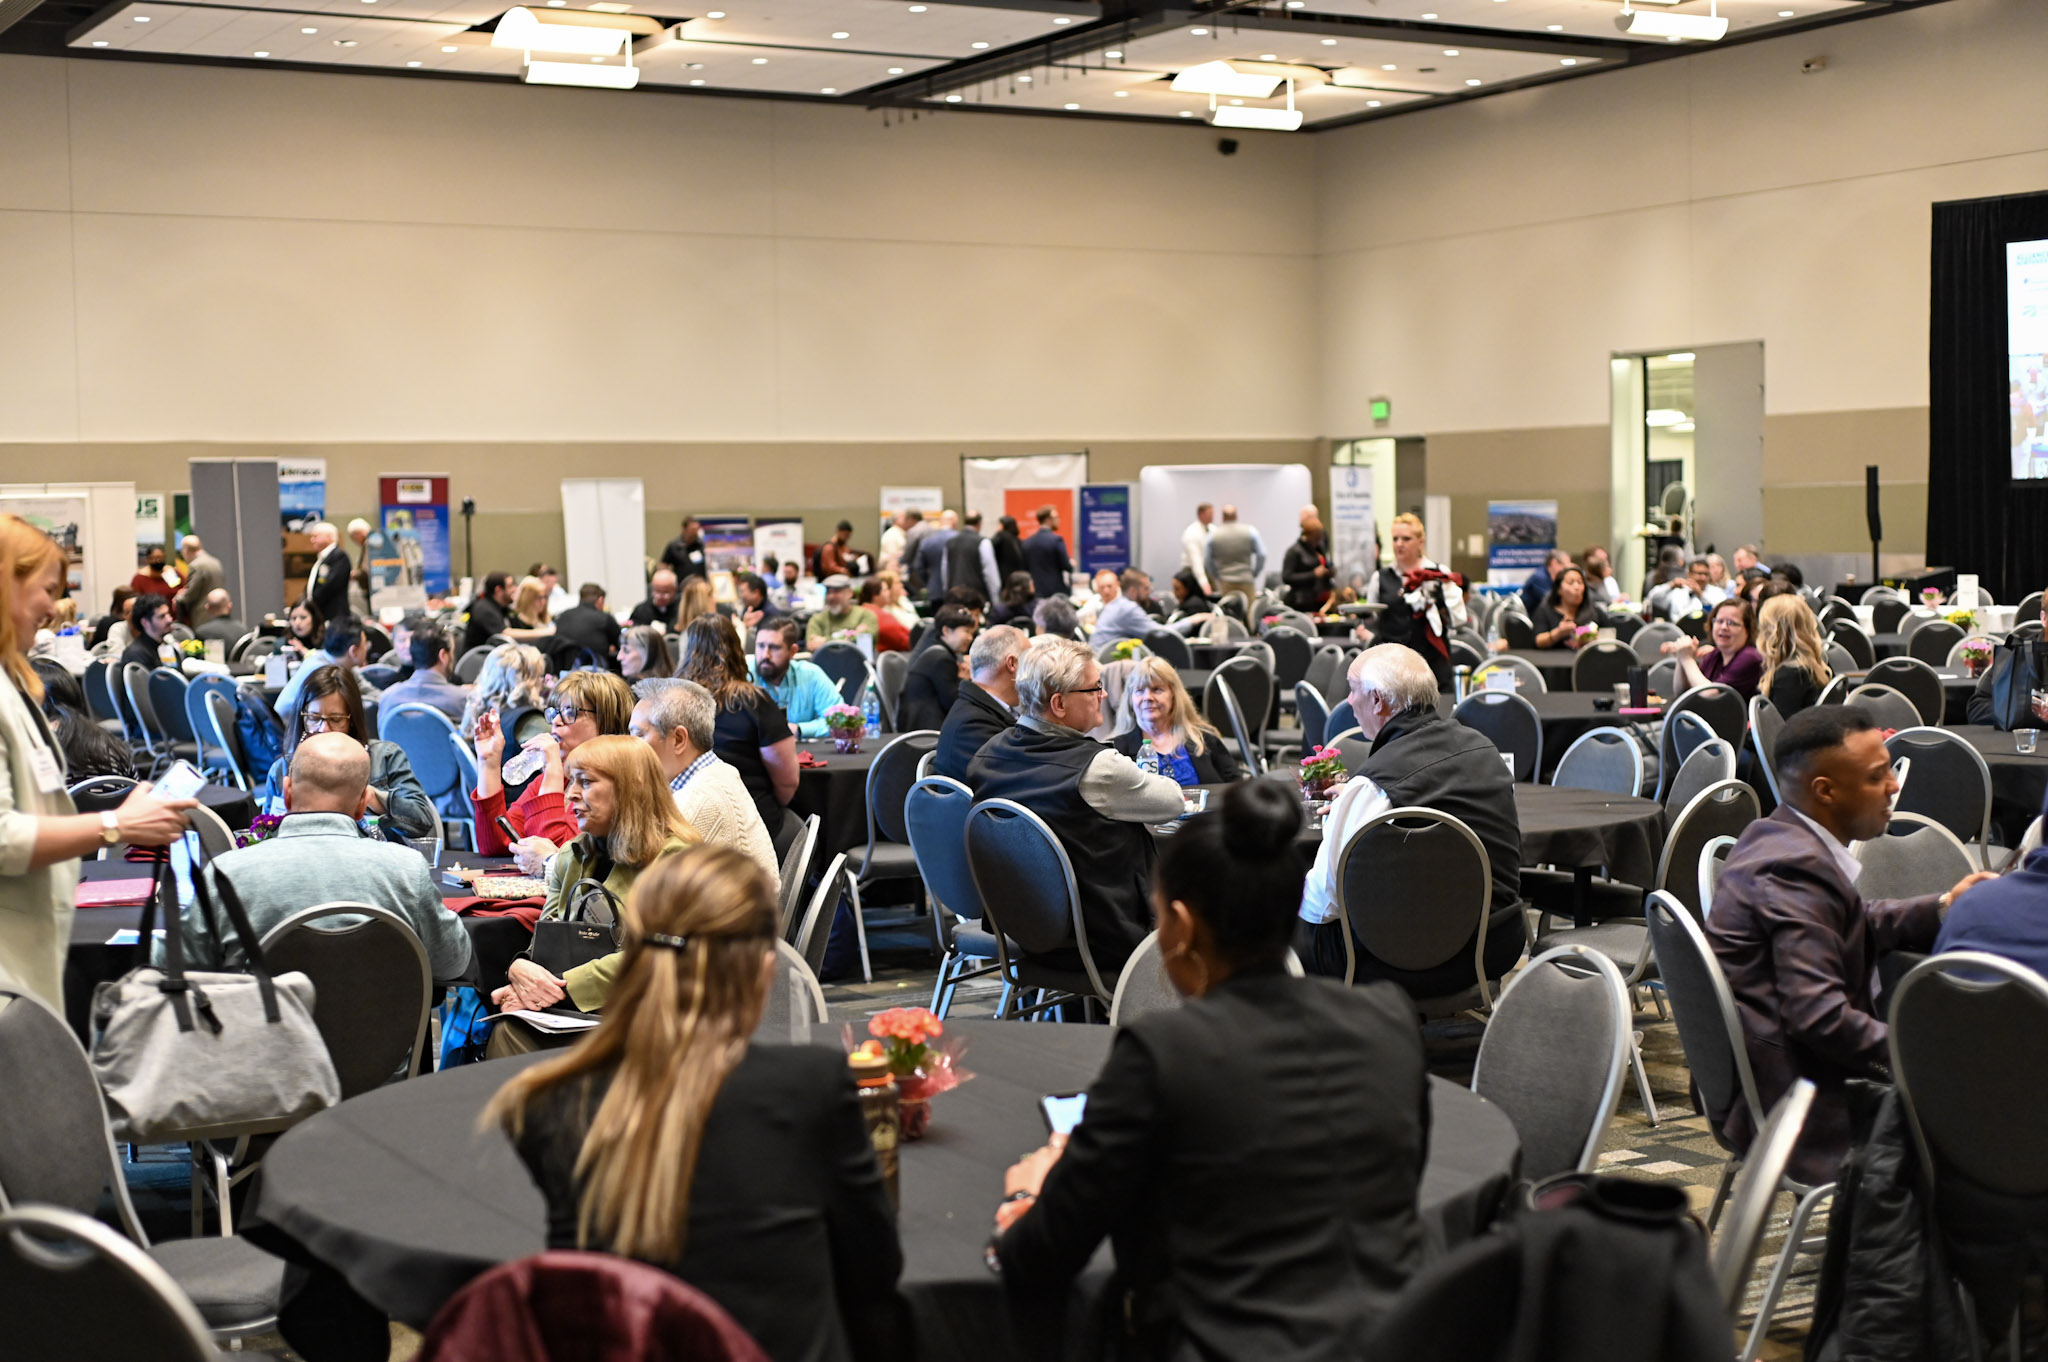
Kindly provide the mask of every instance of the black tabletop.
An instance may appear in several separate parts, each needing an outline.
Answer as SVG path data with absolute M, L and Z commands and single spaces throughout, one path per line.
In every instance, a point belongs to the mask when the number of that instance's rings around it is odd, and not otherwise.
M 1563 868 L 1606 867 L 1612 879 L 1645 888 L 1652 887 L 1664 835 L 1664 810 L 1656 800 L 1542 785 L 1518 784 L 1514 786 L 1524 865 L 1553 865 Z
M 1534 693 L 1520 692 L 1536 711 L 1541 724 L 1543 743 L 1539 778 L 1547 779 L 1571 744 L 1586 732 L 1599 727 L 1628 726 L 1631 721 L 1614 710 L 1611 695 L 1565 691 Z M 1595 707 L 1599 702 L 1608 705 L 1604 710 Z
M 1488 657 L 1512 657 L 1520 659 L 1536 667 L 1543 675 L 1546 687 L 1552 692 L 1570 692 L 1573 687 L 1572 672 L 1577 653 L 1569 649 L 1509 649 L 1501 652 L 1491 653 Z
M 477 1114 L 506 1077 L 535 1057 L 473 1065 L 379 1089 L 312 1118 L 285 1135 L 267 1157 L 253 1209 L 257 1239 L 305 1254 L 334 1269 L 372 1308 L 422 1329 L 449 1295 L 488 1267 L 540 1251 L 544 1241 L 543 1201 L 502 1135 L 477 1130 Z M 921 1357 L 998 1358 L 1008 1349 L 1001 1291 L 981 1257 L 1006 1167 L 1045 1138 L 1036 1102 L 1045 1093 L 1086 1088 L 1100 1068 L 1114 1032 L 1099 1026 L 960 1021 L 949 1024 L 968 1038 L 966 1065 L 978 1076 L 935 1101 L 931 1133 L 902 1149 L 900 1227 L 905 1255 L 903 1292 L 917 1318 Z M 1434 1079 L 1431 1141 L 1420 1197 L 1428 1229 L 1445 1245 L 1464 1241 L 1482 1229 L 1519 1163 L 1519 1142 L 1504 1113 L 1464 1089 Z
M 1189 649 L 1193 667 L 1207 671 L 1211 671 L 1236 655 L 1249 640 L 1238 640 L 1226 643 L 1218 643 L 1190 640 Z
M 867 838 L 865 783 L 876 755 L 895 735 L 867 735 L 859 753 L 839 753 L 830 738 L 798 741 L 798 750 L 824 763 L 823 767 L 804 767 L 800 772 L 798 788 L 788 806 L 800 816 L 821 815 L 819 854 L 826 861 L 836 853 L 864 846 Z
M 2032 819 L 2043 812 L 2044 800 L 2048 800 L 2048 742 L 2037 742 L 2037 751 L 2032 754 L 2019 754 L 2013 734 L 1986 725 L 1950 725 L 1950 730 L 1971 744 L 1985 759 L 1992 782 L 1993 819 L 2005 837 L 2005 845 L 2016 845 Z

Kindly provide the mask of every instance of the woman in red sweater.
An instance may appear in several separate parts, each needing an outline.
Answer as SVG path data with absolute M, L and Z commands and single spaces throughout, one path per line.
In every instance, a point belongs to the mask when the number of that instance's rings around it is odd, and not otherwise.
M 476 830 L 476 850 L 483 855 L 503 856 L 514 851 L 495 822 L 501 815 L 509 821 L 523 846 L 531 839 L 545 839 L 548 849 L 530 848 L 540 857 L 576 838 L 579 827 L 563 801 L 566 782 L 564 758 L 584 742 L 601 735 L 626 735 L 633 706 L 631 690 L 619 676 L 606 672 L 578 670 L 558 678 L 546 709 L 551 736 L 532 740 L 546 747 L 546 762 L 540 774 L 508 808 L 500 772 L 505 739 L 493 710 L 478 716 L 475 747 L 481 779 L 471 796 Z

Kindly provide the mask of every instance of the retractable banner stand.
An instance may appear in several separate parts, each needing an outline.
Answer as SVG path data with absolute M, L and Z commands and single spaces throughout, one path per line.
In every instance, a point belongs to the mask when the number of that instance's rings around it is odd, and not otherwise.
M 1489 551 L 1488 550 L 1488 585 L 1517 585 L 1527 580 L 1531 573 L 1542 567 L 1557 541 L 1558 502 L 1533 501 L 1489 501 L 1488 507 Z
M 375 607 L 422 605 L 428 595 L 444 594 L 450 590 L 452 569 L 448 475 L 380 475 L 380 528 L 373 533 L 367 546 Z M 381 601 L 377 598 L 390 591 L 399 593 Z
M 1105 569 L 1120 573 L 1134 563 L 1135 526 L 1133 520 L 1135 505 L 1132 486 L 1128 484 L 1088 484 L 1079 489 L 1080 504 L 1078 565 L 1084 574 L 1092 574 Z
M 1373 494 L 1373 469 L 1366 467 L 1332 467 L 1330 471 L 1331 525 L 1328 540 L 1338 583 L 1348 583 L 1355 577 L 1369 579 L 1379 566 L 1374 551 L 1376 528 Z
M 777 572 L 781 563 L 795 562 L 803 566 L 803 521 L 799 518 L 757 520 L 753 529 L 754 570 L 765 577 Z M 768 565 L 771 559 L 776 563 L 772 570 Z
M 595 582 L 605 587 L 611 603 L 622 609 L 638 603 L 644 594 L 647 580 L 645 497 L 641 478 L 561 480 L 566 555 L 566 580 L 579 584 Z
M 1086 452 L 995 458 L 962 457 L 963 512 L 983 514 L 983 533 L 994 534 L 998 516 L 1009 515 L 1015 518 L 1024 538 L 1035 532 L 1036 511 L 1050 504 L 1059 517 L 1058 530 L 1072 554 L 1077 547 L 1077 490 L 1087 481 L 1088 456 Z
M 326 459 L 316 458 L 296 461 L 278 461 L 279 506 L 283 528 L 289 531 L 302 531 L 324 518 L 326 503 Z

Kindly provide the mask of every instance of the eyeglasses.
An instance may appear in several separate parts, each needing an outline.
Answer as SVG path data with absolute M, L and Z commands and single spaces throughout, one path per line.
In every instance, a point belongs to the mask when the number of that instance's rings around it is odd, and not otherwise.
M 543 711 L 548 723 L 573 724 L 580 715 L 588 715 L 595 716 L 596 710 L 569 706 L 550 706 Z
M 1106 687 L 1099 682 L 1096 686 L 1085 688 L 1076 688 L 1062 692 L 1063 694 L 1074 695 L 1101 694 L 1106 692 Z
M 345 731 L 349 726 L 349 718 L 347 714 L 331 715 L 309 710 L 302 714 L 301 720 L 304 731 L 311 733 L 334 731 Z

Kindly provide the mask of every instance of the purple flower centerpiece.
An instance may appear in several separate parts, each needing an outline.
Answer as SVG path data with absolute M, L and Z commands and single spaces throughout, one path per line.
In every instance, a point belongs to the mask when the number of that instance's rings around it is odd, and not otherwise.
M 233 834 L 234 845 L 238 848 L 254 845 L 269 838 L 274 835 L 281 822 L 281 816 L 270 814 L 257 814 L 247 828 L 235 830 Z

